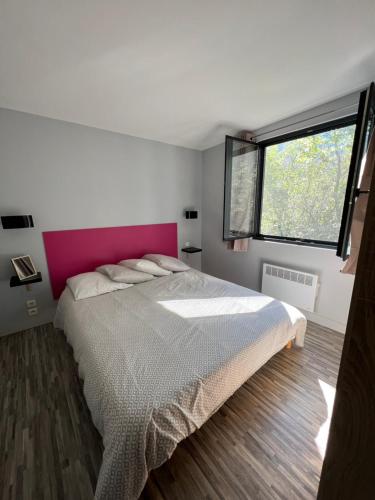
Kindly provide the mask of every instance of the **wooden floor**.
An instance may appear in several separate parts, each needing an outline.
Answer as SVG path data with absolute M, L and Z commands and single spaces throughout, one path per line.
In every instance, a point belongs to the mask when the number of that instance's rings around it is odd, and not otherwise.
M 321 427 L 327 419 L 327 406 L 323 391 L 335 386 L 343 339 L 342 335 L 309 323 L 304 349 L 285 349 L 276 355 L 233 395 L 220 410 L 198 431 L 179 445 L 171 460 L 151 474 L 142 497 L 156 499 L 307 499 L 316 497 L 322 459 L 315 441 Z M 101 462 L 102 446 L 100 437 L 93 425 L 83 395 L 72 351 L 61 332 L 56 332 L 50 324 L 0 339 L 0 499 L 67 499 L 71 500 L 92 499 Z

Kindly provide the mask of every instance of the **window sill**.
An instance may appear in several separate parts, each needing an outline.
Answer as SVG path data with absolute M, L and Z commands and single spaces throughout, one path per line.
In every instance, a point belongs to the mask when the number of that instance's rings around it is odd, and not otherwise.
M 299 240 L 290 239 L 265 236 L 254 236 L 253 239 L 255 240 L 268 242 L 275 243 L 287 244 L 297 246 L 303 246 L 311 248 L 315 248 L 331 250 L 337 251 L 337 243 L 331 243 L 333 244 L 322 242 L 318 242 Z

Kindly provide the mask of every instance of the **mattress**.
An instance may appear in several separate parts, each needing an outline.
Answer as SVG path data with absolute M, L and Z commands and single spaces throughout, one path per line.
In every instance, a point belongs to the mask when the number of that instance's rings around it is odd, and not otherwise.
M 75 302 L 69 288 L 65 289 L 58 303 L 55 326 L 64 330 L 78 364 L 80 376 L 84 379 L 84 394 L 95 424 L 103 438 L 104 452 L 95 495 L 96 500 L 135 499 L 140 495 L 151 469 L 158 467 L 170 457 L 178 443 L 198 428 L 257 370 L 292 338 L 299 347 L 303 345 L 306 323 L 305 317 L 294 307 L 246 288 L 218 279 L 195 270 L 189 270 L 137 285 L 130 288 Z

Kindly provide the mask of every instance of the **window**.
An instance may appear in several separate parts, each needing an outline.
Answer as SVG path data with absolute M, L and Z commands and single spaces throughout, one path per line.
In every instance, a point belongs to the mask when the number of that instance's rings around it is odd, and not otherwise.
M 350 241 L 350 229 L 354 203 L 360 193 L 358 189 L 362 160 L 366 152 L 369 137 L 374 127 L 375 119 L 375 102 L 374 83 L 361 92 L 357 115 L 348 117 L 264 142 L 257 143 L 226 136 L 226 154 L 223 240 L 230 240 L 250 237 L 337 248 L 337 255 L 346 258 Z
M 307 240 L 337 244 L 339 235 L 355 128 L 355 124 L 347 125 L 266 146 L 264 153 L 264 169 L 262 205 L 260 225 L 260 234 L 271 237 Z
M 226 175 L 225 184 L 226 188 L 225 195 L 226 205 L 230 208 L 225 212 L 224 223 L 224 239 L 236 239 L 244 237 L 255 232 L 255 219 L 258 183 L 258 147 L 250 142 L 228 137 L 226 143 L 226 165 L 230 164 L 230 168 L 226 168 Z

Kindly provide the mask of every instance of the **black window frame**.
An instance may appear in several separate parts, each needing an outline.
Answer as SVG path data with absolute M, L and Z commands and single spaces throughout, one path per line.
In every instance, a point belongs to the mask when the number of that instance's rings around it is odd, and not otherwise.
M 259 225 L 260 217 L 259 219 L 261 200 L 261 194 L 259 191 L 260 186 L 259 171 L 259 167 L 263 159 L 258 155 L 262 155 L 262 149 L 259 144 L 251 140 L 244 139 L 226 134 L 225 139 L 225 162 L 224 185 L 224 195 L 223 218 L 223 241 L 232 241 L 240 239 L 255 238 L 259 232 Z M 239 233 L 235 235 L 229 236 L 229 232 L 227 224 L 230 219 L 230 213 L 226 214 L 226 203 L 230 202 L 231 196 L 230 196 L 232 172 L 227 172 L 227 162 L 230 157 L 228 147 L 228 140 L 248 144 L 257 148 L 258 158 L 258 171 L 257 176 L 255 206 L 254 228 L 254 232 L 244 233 L 246 234 Z
M 349 244 L 351 236 L 351 231 L 352 221 L 356 200 L 360 194 L 364 194 L 359 187 L 360 173 L 365 151 L 366 153 L 369 145 L 366 140 L 370 141 L 375 125 L 375 99 L 374 82 L 370 82 L 372 83 L 364 90 L 360 94 L 357 116 L 357 122 L 353 145 L 352 154 L 346 191 L 341 225 L 336 255 L 345 261 L 349 255 Z
M 311 127 L 307 127 L 303 129 L 288 133 L 262 141 L 258 143 L 261 148 L 259 171 L 259 178 L 260 184 L 259 188 L 260 198 L 259 203 L 260 207 L 257 213 L 257 226 L 259 229 L 258 234 L 254 236 L 254 239 L 284 243 L 332 249 L 336 249 L 338 245 L 338 240 L 335 242 L 311 239 L 269 235 L 260 233 L 263 199 L 264 178 L 265 164 L 265 151 L 266 147 L 287 142 L 305 137 L 316 135 L 321 133 L 357 124 L 357 113 L 351 115 L 319 124 Z M 349 172 L 347 182 L 349 182 Z
M 257 188 L 255 218 L 255 234 L 250 234 L 245 236 L 231 237 L 225 237 L 224 226 L 223 229 L 223 241 L 229 241 L 244 238 L 251 238 L 257 240 L 276 242 L 336 250 L 338 246 L 339 240 L 335 242 L 291 237 L 268 235 L 260 233 L 263 199 L 264 178 L 265 164 L 265 151 L 266 147 L 318 134 L 324 132 L 357 124 L 357 118 L 358 112 L 344 117 L 301 129 L 257 142 L 244 140 L 240 138 L 227 135 L 225 142 L 227 146 L 227 138 L 244 142 L 248 142 L 259 147 L 258 182 Z M 224 190 L 226 194 L 228 188 L 226 184 L 227 172 L 225 172 Z M 226 206 L 225 201 L 226 196 L 224 194 L 224 208 L 223 215 L 224 221 L 226 216 L 225 213 Z M 227 147 L 225 149 L 225 160 L 227 166 Z M 349 183 L 351 174 L 349 168 L 347 183 Z

